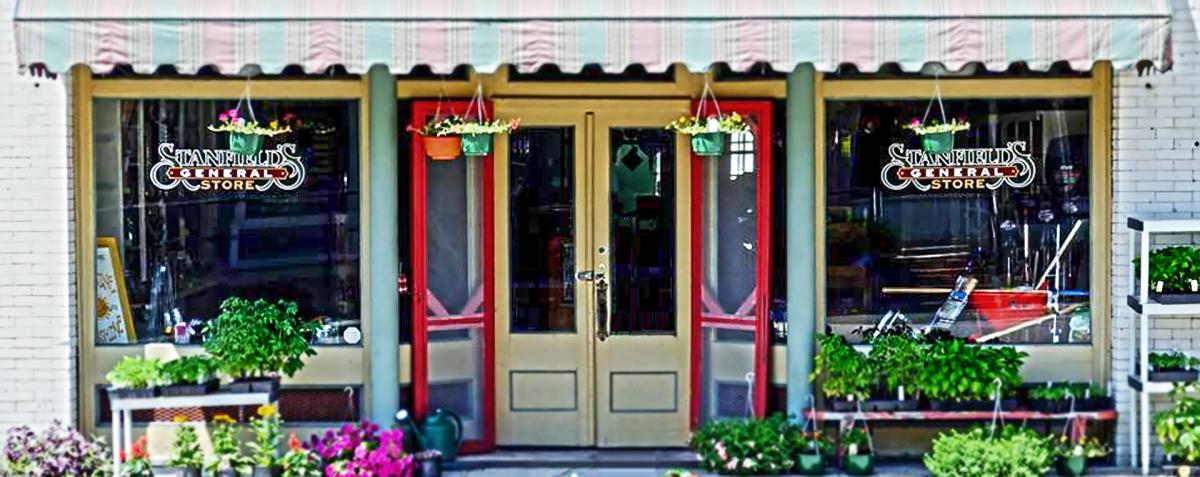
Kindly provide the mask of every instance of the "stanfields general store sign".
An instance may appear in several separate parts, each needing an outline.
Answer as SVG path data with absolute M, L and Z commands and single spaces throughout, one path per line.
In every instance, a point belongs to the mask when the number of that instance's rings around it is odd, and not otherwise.
M 884 186 L 892 190 L 903 190 L 911 186 L 919 191 L 988 189 L 994 190 L 1006 185 L 1015 188 L 1022 188 L 1031 184 L 1036 174 L 1036 165 L 1028 150 L 1027 142 L 1022 141 L 1012 141 L 1002 148 L 961 148 L 939 153 L 932 153 L 919 149 L 911 149 L 900 143 L 891 144 L 888 149 L 889 160 L 881 169 L 881 179 Z
M 190 191 L 266 191 L 274 188 L 285 191 L 294 190 L 304 183 L 306 172 L 300 157 L 296 155 L 296 145 L 291 143 L 279 144 L 273 149 L 264 149 L 253 155 L 238 154 L 230 150 L 204 149 L 182 149 L 171 143 L 161 143 L 158 148 L 158 161 L 150 170 L 150 179 L 154 186 L 163 190 L 170 190 L 181 186 Z

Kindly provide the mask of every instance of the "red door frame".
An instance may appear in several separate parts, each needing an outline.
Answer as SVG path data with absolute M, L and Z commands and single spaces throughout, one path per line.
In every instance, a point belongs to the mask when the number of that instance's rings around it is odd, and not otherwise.
M 769 340 L 770 282 L 771 263 L 772 163 L 773 105 L 771 101 L 742 100 L 720 102 L 724 112 L 736 112 L 746 118 L 755 129 L 756 207 L 756 240 L 757 260 L 755 274 L 755 316 L 752 324 L 745 320 L 702 316 L 702 291 L 704 274 L 703 239 L 703 182 L 705 166 L 705 159 L 693 154 L 692 181 L 692 248 L 691 252 L 693 272 L 691 296 L 692 304 L 692 329 L 690 423 L 693 430 L 697 429 L 701 422 L 702 365 L 703 323 L 739 329 L 753 329 L 755 337 L 754 352 L 754 414 L 761 417 L 765 414 L 767 405 Z
M 427 236 L 427 209 L 426 156 L 421 137 L 415 132 L 411 132 L 411 206 L 412 308 L 413 312 L 412 367 L 413 410 L 416 417 L 423 419 L 429 410 L 428 371 L 429 367 L 428 344 L 428 330 L 468 327 L 483 327 L 482 369 L 483 391 L 482 408 L 484 435 L 482 440 L 464 441 L 461 447 L 463 453 L 489 452 L 495 448 L 495 428 L 494 303 L 493 298 L 495 281 L 492 273 L 485 272 L 483 278 L 482 318 L 460 318 L 430 325 L 427 304 L 428 283 Z M 483 157 L 461 157 L 455 160 L 484 160 L 481 176 L 483 264 L 494 263 L 494 161 L 490 155 Z M 425 125 L 426 118 L 439 113 L 466 112 L 469 101 L 434 101 L 412 101 L 411 125 L 414 129 Z M 492 103 L 486 100 L 485 107 L 487 117 L 492 116 Z

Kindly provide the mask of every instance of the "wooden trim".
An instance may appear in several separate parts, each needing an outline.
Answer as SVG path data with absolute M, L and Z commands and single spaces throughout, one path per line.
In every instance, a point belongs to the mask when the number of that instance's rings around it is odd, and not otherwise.
M 990 99 L 1027 98 L 1087 97 L 1092 95 L 1094 79 L 1088 78 L 1044 79 L 1040 78 L 985 78 L 981 79 L 940 79 L 940 88 L 944 98 L 972 98 L 985 97 Z M 824 80 L 822 100 L 883 99 L 929 99 L 935 83 L 935 79 L 885 79 L 881 80 L 859 79 L 839 79 L 835 80 Z
M 822 333 L 826 324 L 826 302 L 827 298 L 826 285 L 826 177 L 825 138 L 825 88 L 824 73 L 814 70 L 814 100 L 814 117 L 812 123 L 814 127 L 814 185 L 814 216 L 815 221 L 814 232 L 814 296 L 814 333 Z M 805 350 L 811 354 L 817 350 Z
M 237 99 L 249 84 L 252 99 L 366 99 L 363 89 L 366 77 L 362 79 L 309 79 L 297 80 L 267 79 L 250 81 L 219 79 L 207 80 L 191 78 L 169 79 L 94 79 L 93 97 L 100 98 L 141 99 L 181 99 L 194 100 L 217 99 Z
M 598 81 L 514 81 L 509 78 L 509 70 L 503 67 L 492 74 L 470 74 L 466 80 L 449 81 L 397 79 L 397 98 L 467 98 L 473 95 L 477 85 L 482 86 L 486 98 L 530 97 L 599 98 L 648 98 L 665 99 L 698 98 L 707 80 L 718 98 L 766 98 L 781 99 L 786 97 L 786 79 L 774 79 L 727 81 L 712 81 L 712 74 L 686 72 L 684 67 L 676 67 L 673 82 L 651 82 L 640 81 L 622 82 Z
M 360 135 L 359 160 L 359 207 L 360 233 L 359 256 L 368 258 L 359 260 L 360 273 L 359 284 L 360 294 L 359 301 L 360 319 L 359 328 L 363 335 L 361 352 L 362 391 L 363 395 L 362 404 L 364 413 L 371 409 L 374 393 L 371 388 L 371 361 L 370 342 L 373 338 L 370 333 L 372 316 L 371 311 L 371 266 L 373 255 L 371 245 L 371 177 L 370 99 L 370 75 L 363 75 L 358 82 L 359 128 Z
M 1112 267 L 1112 232 L 1114 223 L 1112 215 L 1112 84 L 1113 68 L 1109 61 L 1095 63 L 1092 71 L 1091 122 L 1091 144 L 1089 186 L 1090 215 L 1089 220 L 1091 290 L 1093 378 L 1098 382 L 1105 382 L 1110 379 L 1112 368 L 1110 360 L 1112 344 L 1110 340 L 1112 325 L 1111 293 Z
M 71 95 L 73 118 L 73 155 L 72 166 L 74 193 L 75 247 L 76 323 L 80 346 L 78 350 L 77 388 L 79 411 L 76 416 L 77 427 L 89 435 L 96 433 L 94 415 L 96 406 L 94 388 L 95 379 L 91 372 L 93 361 L 95 324 L 94 313 L 95 292 L 95 248 L 93 244 L 94 230 L 94 185 L 92 161 L 92 74 L 86 66 L 77 65 L 71 69 Z

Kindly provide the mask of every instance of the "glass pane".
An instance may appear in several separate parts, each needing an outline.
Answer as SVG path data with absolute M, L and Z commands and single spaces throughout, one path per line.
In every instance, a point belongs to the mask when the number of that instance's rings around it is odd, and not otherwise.
M 614 129 L 610 131 L 611 223 L 611 328 L 613 333 L 675 332 L 674 300 L 675 244 L 674 209 L 675 205 L 674 134 L 657 128 L 653 129 Z
M 701 293 L 701 316 L 747 319 L 754 319 L 757 304 L 755 300 L 757 252 L 757 186 L 755 138 L 752 132 L 729 135 L 725 152 L 718 156 L 704 157 L 703 198 L 703 283 Z
M 511 332 L 575 332 L 574 192 L 574 130 L 570 128 L 544 128 L 532 127 L 520 129 L 510 137 L 509 212 L 510 230 Z
M 976 100 L 945 100 L 945 116 L 968 120 L 971 129 L 953 135 L 953 151 L 939 154 L 926 152 L 919 137 L 903 127 L 924 114 L 929 101 L 832 101 L 828 103 L 827 170 L 827 314 L 835 332 L 846 334 L 857 328 L 874 324 L 891 312 L 900 312 L 911 325 L 927 327 L 938 313 L 940 323 L 956 335 L 1000 343 L 1085 343 L 1091 340 L 1089 264 L 1089 107 L 1087 99 L 1041 100 Z M 961 283 L 967 300 L 964 308 L 944 306 L 952 288 Z M 930 117 L 939 115 L 936 106 Z
M 701 411 L 702 419 L 707 420 L 718 418 L 741 418 L 753 416 L 753 391 L 752 387 L 754 364 L 755 332 L 752 328 L 735 329 L 704 326 L 701 334 L 702 372 L 701 395 Z
M 427 159 L 427 226 L 426 233 L 428 290 L 427 297 L 427 315 L 433 325 L 438 319 L 457 318 L 479 318 L 483 316 L 482 227 L 482 158 L 461 157 L 453 160 L 439 160 Z
M 264 139 L 260 152 L 251 156 L 230 153 L 230 134 L 207 131 L 220 112 L 233 108 L 237 101 L 150 100 L 97 100 L 93 109 L 97 240 L 114 246 L 97 248 L 97 344 L 167 341 L 198 344 L 203 321 L 216 317 L 219 304 L 228 296 L 296 301 L 302 317 L 321 321 L 324 326 L 314 341 L 319 344 L 362 343 L 359 323 L 359 119 L 357 103 L 349 101 L 256 101 L 254 113 L 260 121 L 295 116 L 290 132 Z M 294 179 L 300 177 L 292 163 L 304 168 L 303 182 L 282 187 L 268 178 L 246 179 L 254 171 L 273 171 Z M 280 163 L 292 168 L 273 168 Z

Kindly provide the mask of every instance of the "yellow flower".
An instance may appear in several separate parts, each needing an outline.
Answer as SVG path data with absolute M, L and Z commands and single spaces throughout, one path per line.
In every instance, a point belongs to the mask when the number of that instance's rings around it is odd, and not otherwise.
M 184 423 L 188 421 L 187 417 L 183 415 L 178 415 L 174 416 L 173 421 L 176 423 Z
M 212 421 L 215 423 L 234 424 L 236 421 L 227 414 L 222 413 L 214 415 Z
M 276 414 L 276 410 L 275 406 L 269 404 L 265 404 L 258 407 L 256 411 L 259 416 L 264 417 L 268 417 L 272 416 Z
M 270 123 L 270 129 L 278 129 L 278 120 L 272 120 Z

